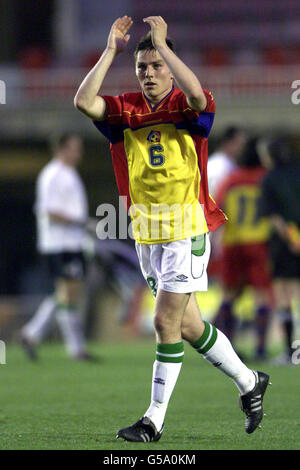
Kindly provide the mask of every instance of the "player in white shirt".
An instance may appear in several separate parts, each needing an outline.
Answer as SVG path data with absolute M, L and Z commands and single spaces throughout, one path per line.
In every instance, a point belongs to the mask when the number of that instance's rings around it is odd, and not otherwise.
M 237 160 L 241 155 L 245 147 L 247 139 L 246 133 L 242 128 L 231 126 L 226 128 L 221 138 L 219 148 L 209 156 L 207 169 L 209 192 L 214 199 L 218 190 L 218 189 L 227 176 L 237 167 Z M 209 269 L 210 276 L 213 277 L 218 276 L 218 271 L 220 263 L 220 259 L 222 246 L 222 228 L 218 228 L 220 229 L 210 234 L 210 239 L 212 248 Z
M 230 172 L 236 168 L 237 164 L 236 165 L 237 160 L 244 150 L 247 138 L 245 131 L 237 127 L 232 126 L 226 129 L 221 139 L 220 146 L 217 151 L 209 156 L 207 169 L 209 190 L 210 194 L 214 197 L 222 181 L 227 177 Z
M 34 359 L 36 355 L 35 346 L 41 342 L 55 318 L 64 338 L 68 354 L 75 359 L 89 359 L 90 357 L 86 350 L 80 314 L 84 283 L 85 269 L 85 260 L 82 252 L 85 236 L 85 227 L 88 217 L 88 208 L 86 192 L 76 168 L 82 157 L 83 147 L 81 138 L 73 134 L 64 134 L 59 141 L 53 159 L 42 169 L 37 178 L 35 210 L 37 221 L 37 248 L 54 282 L 54 291 L 53 295 L 46 297 L 31 320 L 21 329 L 21 342 L 30 358 Z

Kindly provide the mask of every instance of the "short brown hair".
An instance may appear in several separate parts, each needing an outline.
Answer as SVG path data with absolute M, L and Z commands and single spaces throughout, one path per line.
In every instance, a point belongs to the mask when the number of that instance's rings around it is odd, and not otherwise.
M 134 52 L 134 57 L 136 62 L 138 52 L 144 50 L 153 50 L 155 49 L 152 43 L 151 34 L 150 30 L 147 34 L 142 37 L 138 43 Z M 175 52 L 175 48 L 174 43 L 170 38 L 166 38 L 166 42 L 169 48 L 174 52 Z

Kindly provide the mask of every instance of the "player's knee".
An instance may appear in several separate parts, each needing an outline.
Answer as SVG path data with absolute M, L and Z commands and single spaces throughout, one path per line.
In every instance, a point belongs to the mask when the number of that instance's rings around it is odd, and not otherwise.
M 154 319 L 154 328 L 158 335 L 163 335 L 171 333 L 172 331 L 176 329 L 176 326 L 170 317 L 171 316 L 166 313 L 168 312 L 165 312 L 161 313 L 156 313 Z
M 78 291 L 73 291 L 73 289 L 70 293 L 69 291 L 66 296 L 67 302 L 71 304 L 76 305 L 80 303 L 80 292 Z
M 182 323 L 181 328 L 181 334 L 183 338 L 185 338 L 189 337 L 190 327 L 191 326 L 185 323 Z
M 183 323 L 181 326 L 181 334 L 182 338 L 188 340 L 186 341 L 190 341 L 190 339 L 193 335 L 194 332 L 193 325 L 188 323 Z
M 77 282 L 69 281 L 61 281 L 61 282 L 57 284 L 56 293 L 56 297 L 59 303 L 63 304 L 66 306 L 72 306 L 76 305 L 80 303 L 81 293 L 81 283 Z
M 155 331 L 159 334 L 163 333 L 165 329 L 165 323 L 162 317 L 161 316 L 156 314 L 154 317 L 153 323 L 154 325 Z
M 195 316 L 191 316 L 184 318 L 182 323 L 181 326 L 181 337 L 192 344 L 199 339 L 202 335 L 204 331 L 205 327 L 204 323 L 202 319 L 199 315 Z

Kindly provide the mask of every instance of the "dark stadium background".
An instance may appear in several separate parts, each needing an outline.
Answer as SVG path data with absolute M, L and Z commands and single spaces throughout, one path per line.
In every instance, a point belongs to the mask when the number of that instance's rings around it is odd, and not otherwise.
M 147 30 L 141 19 L 149 14 L 160 14 L 168 22 L 170 35 L 175 38 L 178 54 L 197 73 L 203 86 L 211 90 L 216 98 L 217 114 L 209 142 L 210 153 L 217 145 L 220 134 L 228 124 L 240 124 L 252 133 L 261 134 L 287 132 L 299 147 L 299 106 L 291 103 L 292 82 L 300 78 L 300 3 L 296 0 L 238 0 L 213 0 L 200 2 L 196 0 L 135 1 L 131 0 L 98 1 L 90 0 L 29 0 L 0 0 L 1 19 L 0 38 L 0 79 L 6 84 L 6 104 L 0 104 L 0 292 L 3 312 L 19 296 L 34 295 L 48 290 L 49 286 L 41 271 L 35 247 L 35 221 L 33 211 L 35 177 L 40 169 L 48 160 L 50 155 L 49 145 L 54 137 L 64 131 L 77 131 L 84 136 L 86 146 L 85 157 L 80 170 L 88 189 L 91 216 L 95 216 L 96 207 L 103 202 L 118 204 L 118 194 L 114 179 L 108 145 L 89 121 L 73 108 L 73 99 L 76 89 L 89 68 L 93 65 L 103 50 L 110 27 L 115 18 L 124 14 L 131 15 L 134 21 L 128 51 L 117 58 L 104 85 L 104 93 L 114 94 L 137 88 L 132 53 L 136 42 Z

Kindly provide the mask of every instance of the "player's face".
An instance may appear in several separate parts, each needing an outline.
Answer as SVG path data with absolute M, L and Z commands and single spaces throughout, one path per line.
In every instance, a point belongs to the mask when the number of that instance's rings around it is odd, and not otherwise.
M 231 145 L 231 152 L 234 157 L 237 158 L 241 155 L 244 149 L 247 142 L 247 137 L 245 133 L 243 132 L 241 132 L 236 135 L 236 137 L 232 140 Z
M 71 136 L 66 143 L 64 151 L 65 155 L 68 160 L 69 164 L 76 166 L 80 161 L 82 157 L 83 153 L 83 144 L 81 138 L 77 136 Z
M 173 84 L 173 79 L 170 71 L 160 55 L 156 50 L 144 50 L 138 52 L 136 62 L 136 74 L 142 90 L 151 103 L 155 104 L 159 103 L 172 88 Z

